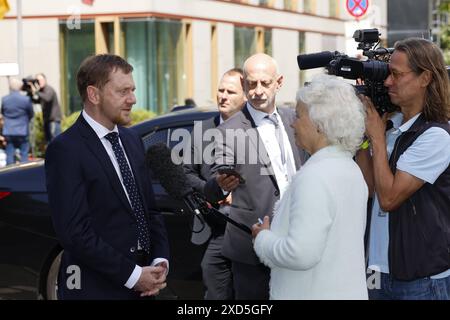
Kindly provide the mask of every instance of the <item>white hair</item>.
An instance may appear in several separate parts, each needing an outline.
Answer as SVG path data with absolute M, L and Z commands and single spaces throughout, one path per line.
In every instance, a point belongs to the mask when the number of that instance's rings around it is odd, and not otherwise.
M 9 87 L 11 91 L 18 91 L 20 90 L 22 86 L 22 82 L 16 78 L 10 78 L 9 81 Z
M 298 90 L 297 95 L 297 102 L 303 102 L 306 106 L 310 119 L 326 137 L 328 141 L 331 145 L 338 145 L 354 154 L 360 146 L 365 130 L 365 120 L 366 114 L 363 104 L 357 96 L 354 87 L 338 77 L 322 74 L 317 76 L 306 86 Z

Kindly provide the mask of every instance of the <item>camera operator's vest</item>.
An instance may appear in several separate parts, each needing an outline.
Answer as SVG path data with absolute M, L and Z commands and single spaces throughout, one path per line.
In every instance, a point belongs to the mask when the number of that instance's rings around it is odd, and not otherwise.
M 395 279 L 409 281 L 438 274 L 450 268 L 450 167 L 448 167 L 433 184 L 426 183 L 409 198 L 397 209 L 390 212 L 389 217 L 389 270 Z M 450 134 L 450 125 L 433 122 L 426 122 L 422 113 L 410 129 L 400 135 L 397 139 L 389 161 L 390 169 L 395 175 L 396 169 L 396 164 L 399 158 L 423 132 L 432 127 L 439 127 L 445 130 Z

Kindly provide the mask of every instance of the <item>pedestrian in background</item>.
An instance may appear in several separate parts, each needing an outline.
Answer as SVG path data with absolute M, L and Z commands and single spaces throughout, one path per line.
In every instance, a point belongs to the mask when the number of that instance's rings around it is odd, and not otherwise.
M 47 80 L 45 75 L 42 73 L 36 74 L 36 78 L 38 81 L 38 85 L 32 84 L 33 94 L 33 99 L 41 104 L 42 109 L 43 121 L 43 126 L 45 137 L 47 144 L 56 136 L 61 133 L 61 126 L 62 114 L 61 109 L 55 90 L 51 86 L 47 84 Z
M 1 105 L 1 112 L 4 118 L 3 136 L 6 140 L 6 165 L 15 163 L 15 157 L 16 149 L 20 149 L 20 162 L 28 162 L 28 154 L 30 146 L 29 141 L 29 124 L 34 115 L 34 114 L 31 98 L 20 93 L 22 82 L 15 78 L 11 78 L 9 82 L 10 90 L 10 94 L 2 98 Z
M 0 113 L 0 168 L 6 166 L 6 154 L 5 150 L 6 144 L 6 140 L 2 133 L 4 122 L 3 117 Z

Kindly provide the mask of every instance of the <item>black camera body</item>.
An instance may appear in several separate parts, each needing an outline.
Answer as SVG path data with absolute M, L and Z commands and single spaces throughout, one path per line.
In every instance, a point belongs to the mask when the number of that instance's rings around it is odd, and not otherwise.
M 31 76 L 29 76 L 27 77 L 22 79 L 22 84 L 21 91 L 25 91 L 28 96 L 32 97 L 33 95 L 32 89 L 31 85 L 39 86 L 39 81 Z
M 388 76 L 390 72 L 388 63 L 394 48 L 375 48 L 380 42 L 378 29 L 361 29 L 354 32 L 353 38 L 359 43 L 357 48 L 363 50 L 363 55 L 367 57 L 368 61 L 362 61 L 356 58 L 351 58 L 344 54 L 337 51 L 333 52 L 326 51 L 313 54 L 298 55 L 297 60 L 299 68 L 303 70 L 321 67 L 325 67 L 329 74 L 340 76 L 346 79 L 361 79 L 365 84 L 354 86 L 357 92 L 370 97 L 380 115 L 386 112 L 392 112 L 398 109 L 390 100 L 387 89 L 384 85 L 384 81 Z

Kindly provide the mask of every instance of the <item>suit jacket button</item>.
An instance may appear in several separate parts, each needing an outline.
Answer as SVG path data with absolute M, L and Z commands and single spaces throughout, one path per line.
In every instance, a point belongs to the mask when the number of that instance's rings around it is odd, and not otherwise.
M 130 248 L 130 252 L 134 253 L 136 249 L 134 246 Z
M 278 190 L 276 190 L 274 194 L 277 198 L 280 194 Z

